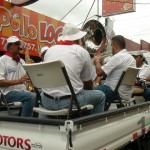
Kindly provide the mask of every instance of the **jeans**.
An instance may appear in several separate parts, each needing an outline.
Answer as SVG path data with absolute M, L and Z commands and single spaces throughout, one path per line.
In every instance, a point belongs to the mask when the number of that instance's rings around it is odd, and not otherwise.
M 105 94 L 103 92 L 96 90 L 83 90 L 83 91 L 77 94 L 76 95 L 78 101 L 80 106 L 81 107 L 88 104 L 91 104 L 95 107 L 94 108 L 91 112 L 91 114 L 99 113 L 104 111 L 105 99 Z M 41 92 L 42 105 L 47 109 L 54 110 L 58 110 L 66 108 L 69 108 L 71 98 L 70 100 L 70 98 L 64 99 L 51 99 L 47 97 L 42 93 Z
M 36 94 L 31 92 L 21 91 L 13 91 L 9 92 L 9 93 L 5 95 L 5 97 L 8 103 L 15 102 L 21 102 L 23 105 L 22 109 L 21 116 L 26 117 L 31 117 L 33 112 L 33 108 L 36 100 Z
M 150 101 L 150 88 L 145 88 L 144 91 L 143 96 L 146 102 L 149 101 Z
M 99 90 L 104 92 L 106 97 L 106 102 L 110 102 L 111 101 L 119 98 L 119 97 L 109 86 L 105 85 L 101 85 L 96 87 L 95 86 L 94 90 Z

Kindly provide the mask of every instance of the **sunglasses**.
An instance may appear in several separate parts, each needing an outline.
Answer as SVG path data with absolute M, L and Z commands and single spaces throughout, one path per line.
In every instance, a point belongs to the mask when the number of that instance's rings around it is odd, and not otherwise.
M 20 44 L 19 40 L 18 42 L 12 43 L 12 44 L 16 45 L 20 45 Z

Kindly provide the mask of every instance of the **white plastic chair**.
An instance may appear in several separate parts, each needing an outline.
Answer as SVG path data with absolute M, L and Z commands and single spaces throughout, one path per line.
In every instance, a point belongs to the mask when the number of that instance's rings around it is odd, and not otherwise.
M 93 105 L 87 105 L 80 108 L 73 88 L 68 75 L 65 67 L 62 61 L 58 60 L 59 61 L 46 62 L 31 64 L 23 64 L 24 69 L 26 70 L 31 80 L 34 87 L 37 88 L 52 88 L 64 86 L 68 86 L 70 90 L 71 94 L 70 106 L 68 109 L 56 110 L 58 111 L 51 110 L 45 109 L 47 108 L 35 107 L 34 106 L 33 111 L 46 115 L 53 116 L 58 116 L 67 115 L 67 118 L 70 118 L 71 116 L 72 111 L 78 111 L 80 115 L 82 114 L 81 112 L 86 110 L 90 110 L 93 109 Z M 73 103 L 75 104 L 76 108 L 72 108 Z
M 111 104 L 112 103 L 116 103 L 114 104 L 121 106 L 119 107 L 123 107 L 133 102 L 135 105 L 135 99 L 136 98 L 132 97 L 129 99 L 122 99 L 119 94 L 119 89 L 120 85 L 124 85 L 133 86 L 135 82 L 137 75 L 140 69 L 132 67 L 129 67 L 127 68 L 123 71 L 121 76 L 118 82 L 114 91 L 117 95 L 118 95 L 119 99 L 110 101 L 110 102 L 106 104 L 105 110 L 108 110 Z

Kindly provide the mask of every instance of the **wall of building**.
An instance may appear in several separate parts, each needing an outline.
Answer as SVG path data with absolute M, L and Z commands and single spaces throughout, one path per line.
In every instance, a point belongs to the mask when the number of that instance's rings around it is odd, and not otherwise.
M 141 50 L 141 44 L 139 44 L 133 41 L 126 38 L 125 37 L 126 45 L 126 49 L 129 51 Z
M 140 43 L 140 44 L 133 41 L 129 39 L 125 38 L 126 44 L 126 49 L 129 51 L 141 50 L 145 50 L 150 51 L 150 43 L 146 42 L 148 41 L 141 40 Z
M 150 43 L 146 42 L 148 41 L 141 40 L 140 42 L 141 44 L 141 48 L 142 50 L 146 50 L 150 51 Z

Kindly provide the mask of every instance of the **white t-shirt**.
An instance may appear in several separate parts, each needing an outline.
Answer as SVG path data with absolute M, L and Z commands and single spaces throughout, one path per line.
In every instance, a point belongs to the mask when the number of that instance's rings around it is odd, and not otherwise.
M 142 79 L 147 79 L 145 78 L 150 77 L 150 66 L 146 64 L 143 64 L 140 71 L 139 70 L 138 77 Z
M 107 76 L 106 80 L 104 84 L 108 86 L 113 90 L 114 90 L 119 80 L 121 75 L 125 68 L 130 67 L 136 67 L 136 63 L 135 59 L 131 56 L 132 55 L 128 53 L 126 49 L 124 49 L 122 50 L 110 58 L 110 59 L 106 64 L 102 66 L 102 70 L 104 71 Z M 131 97 L 132 91 L 132 87 L 130 86 L 125 85 L 121 85 L 119 89 L 119 93 L 121 98 L 126 99 L 132 98 Z
M 72 85 L 74 89 L 75 93 L 79 93 L 82 89 L 83 91 L 83 81 L 87 81 L 95 79 L 96 75 L 96 73 L 89 54 L 85 49 L 80 46 L 76 44 L 72 44 L 74 45 L 57 45 L 50 47 L 50 48 L 46 53 L 44 57 L 44 62 L 52 61 L 57 60 L 61 60 L 65 65 L 66 69 L 71 81 Z M 44 92 L 52 96 L 58 96 L 58 97 L 71 94 L 69 88 L 66 86 L 62 86 L 64 87 L 42 89 Z M 59 75 L 58 76 L 59 78 Z
M 0 57 L 0 80 L 15 80 L 20 79 L 24 74 L 25 76 L 26 72 L 22 66 L 21 63 L 25 63 L 23 59 L 20 59 L 20 62 L 16 63 L 18 62 L 15 61 L 10 57 L 6 55 L 4 55 Z M 7 87 L 2 87 L 0 88 L 3 94 L 5 95 L 9 92 L 12 91 L 16 91 L 25 90 L 26 88 L 27 87 L 23 84 L 18 84 L 20 85 L 16 85 Z

